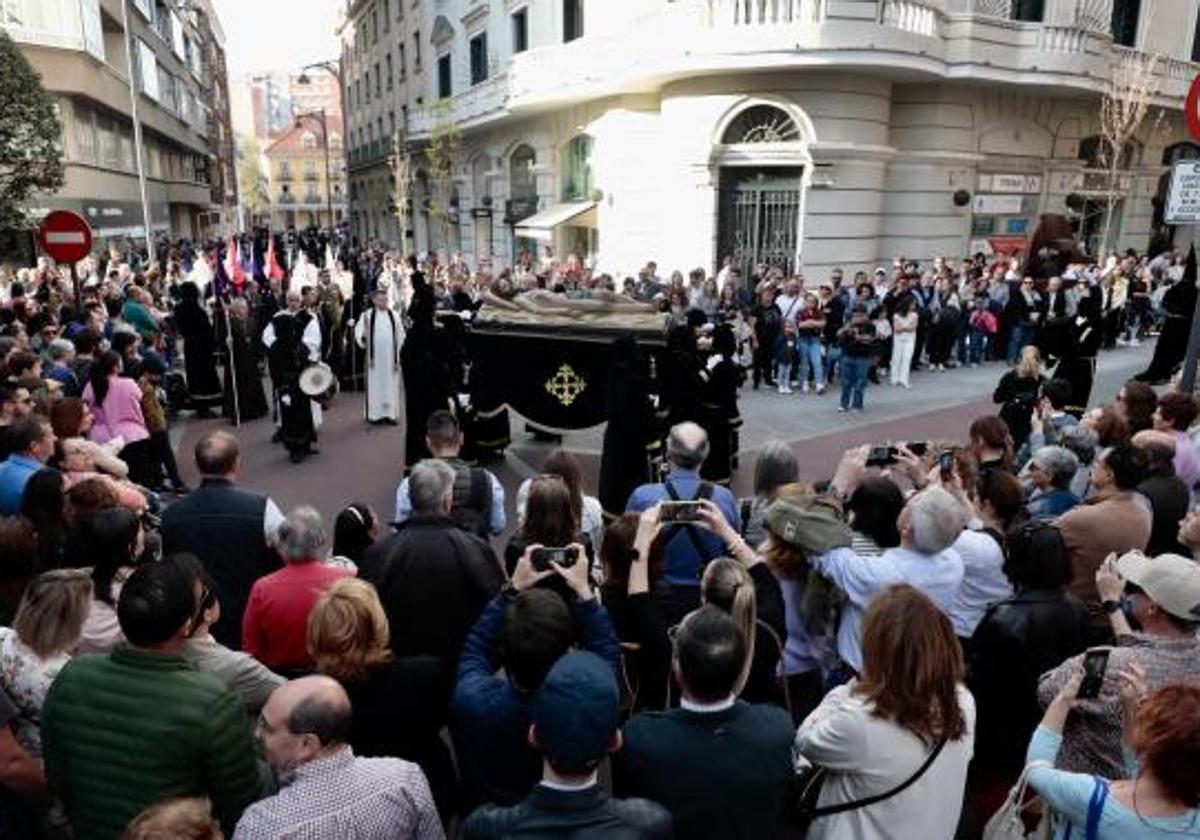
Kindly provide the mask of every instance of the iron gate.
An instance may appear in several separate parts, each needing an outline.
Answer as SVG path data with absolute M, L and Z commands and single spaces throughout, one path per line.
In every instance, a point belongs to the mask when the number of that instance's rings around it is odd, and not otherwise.
M 721 171 L 718 216 L 718 265 L 728 256 L 732 256 L 734 265 L 741 269 L 743 277 L 749 278 L 760 264 L 780 267 L 787 275 L 795 270 L 800 208 L 800 170 L 793 168 L 761 169 L 726 168 Z

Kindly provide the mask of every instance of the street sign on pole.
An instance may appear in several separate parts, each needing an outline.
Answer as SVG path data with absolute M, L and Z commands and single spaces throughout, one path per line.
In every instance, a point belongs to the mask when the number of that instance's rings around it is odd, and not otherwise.
M 73 263 L 84 258 L 90 254 L 93 240 L 93 234 L 90 226 L 84 218 L 72 212 L 59 210 L 49 213 L 43 220 L 39 228 L 37 237 L 39 245 L 45 253 L 60 263 Z
M 1200 160 L 1183 160 L 1176 162 L 1173 166 L 1164 212 L 1165 222 L 1171 225 L 1200 223 Z

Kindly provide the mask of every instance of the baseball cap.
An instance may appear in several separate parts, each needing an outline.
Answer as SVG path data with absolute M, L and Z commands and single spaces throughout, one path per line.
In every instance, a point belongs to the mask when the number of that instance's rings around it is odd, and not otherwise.
M 1191 559 L 1175 554 L 1163 554 L 1150 558 L 1137 551 L 1131 551 L 1116 560 L 1117 569 L 1122 578 L 1138 587 L 1152 600 L 1165 611 L 1185 621 L 1200 621 L 1200 565 Z
M 884 267 L 880 266 L 874 270 L 874 274 L 879 275 L 877 274 L 882 274 L 886 275 L 888 272 Z
M 612 668 L 595 654 L 584 651 L 566 653 L 554 664 L 539 690 L 534 704 L 533 719 L 539 749 L 551 763 L 565 770 L 583 770 L 592 768 L 608 751 L 619 722 L 619 691 Z

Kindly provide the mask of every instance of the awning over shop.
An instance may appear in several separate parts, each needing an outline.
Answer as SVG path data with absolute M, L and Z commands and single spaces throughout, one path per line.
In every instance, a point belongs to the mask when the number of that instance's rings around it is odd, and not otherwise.
M 553 205 L 522 220 L 517 224 L 515 231 L 517 236 L 546 241 L 552 240 L 554 229 L 564 225 L 594 228 L 596 224 L 595 201 L 580 201 Z

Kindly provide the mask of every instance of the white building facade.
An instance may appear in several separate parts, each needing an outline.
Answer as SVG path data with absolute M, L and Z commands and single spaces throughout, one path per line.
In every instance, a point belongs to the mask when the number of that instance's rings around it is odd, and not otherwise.
M 831 267 L 870 268 L 899 256 L 922 260 L 1001 249 L 1032 232 L 1041 213 L 1072 217 L 1083 239 L 1098 248 L 1109 185 L 1096 138 L 1101 99 L 1115 63 L 1138 51 L 1158 54 L 1154 107 L 1121 162 L 1111 244 L 1146 250 L 1152 239 L 1180 242 L 1192 233 L 1165 227 L 1159 207 L 1169 160 L 1200 155 L 1187 139 L 1181 112 L 1188 85 L 1197 74 L 1198 0 L 436 0 L 421 7 L 428 70 L 405 121 L 415 169 L 410 249 L 463 253 L 470 262 L 507 266 L 523 251 L 562 259 L 573 253 L 600 270 L 630 275 L 650 259 L 664 269 L 717 268 L 729 257 L 745 268 L 773 264 L 819 276 Z M 449 114 L 462 132 L 451 233 L 432 220 L 420 145 Z

